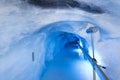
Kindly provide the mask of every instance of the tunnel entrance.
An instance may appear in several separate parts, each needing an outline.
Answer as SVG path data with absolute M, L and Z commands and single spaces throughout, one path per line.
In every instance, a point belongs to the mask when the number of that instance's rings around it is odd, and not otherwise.
M 77 49 L 80 49 L 82 54 L 85 55 L 83 54 L 88 54 L 88 45 L 85 39 L 76 34 L 72 33 L 65 32 L 59 31 L 57 32 L 53 32 L 48 35 L 45 42 L 47 43 L 45 43 L 46 47 L 46 61 L 52 60 L 53 59 L 57 56 L 62 56 L 66 57 L 64 56 L 69 56 L 73 57 L 74 56 L 78 57 L 79 55 L 79 53 L 75 52 Z M 65 52 L 67 53 L 62 53 Z
M 59 31 L 58 32 L 54 32 L 50 33 L 49 34 L 46 39 L 45 43 L 46 47 L 45 64 L 46 68 L 43 75 L 42 74 L 42 79 L 40 80 L 49 80 L 47 79 L 52 80 L 80 80 L 80 79 L 84 80 L 88 78 L 86 74 L 87 71 L 84 71 L 85 69 L 82 71 L 83 67 L 82 65 L 86 66 L 87 67 L 88 67 L 87 64 L 88 63 L 86 59 L 85 58 L 85 54 L 88 54 L 88 48 L 86 40 L 78 35 L 78 34 L 71 33 L 67 32 Z M 79 71 L 76 70 L 78 69 L 82 70 L 80 72 L 79 74 Z M 61 78 L 59 75 L 60 73 L 62 76 Z M 88 64 L 91 69 L 92 67 Z
M 62 73 L 60 72 L 61 75 L 63 73 L 63 77 L 62 79 L 58 79 L 60 78 L 59 75 L 55 75 L 59 78 L 56 80 L 87 80 L 91 80 L 93 79 L 92 75 L 93 69 L 93 63 L 95 66 L 95 68 L 98 75 L 96 75 L 96 79 L 98 80 L 103 79 L 109 80 L 102 70 L 101 70 L 99 65 L 97 65 L 97 63 L 93 61 L 93 59 L 88 53 L 88 44 L 86 40 L 82 37 L 79 35 L 75 33 L 72 33 L 66 30 L 65 32 L 63 27 L 62 26 L 61 30 L 54 28 L 55 25 L 53 24 L 49 25 L 54 27 L 48 29 L 52 31 L 49 31 L 46 37 L 45 44 L 45 50 L 46 48 L 45 57 L 45 62 L 46 70 L 45 70 L 43 75 L 42 76 L 43 79 L 41 80 L 54 80 L 54 78 L 56 79 L 54 74 L 60 73 L 58 72 L 60 71 L 56 71 L 62 69 L 63 72 Z M 75 65 L 76 65 L 77 62 L 81 62 L 78 64 L 80 64 L 78 69 L 80 69 L 81 70 L 79 74 L 76 70 L 77 69 Z M 65 72 L 67 68 L 68 69 L 68 72 L 64 74 L 64 73 L 64 70 Z M 71 31 L 72 27 L 69 25 L 70 26 L 66 28 L 69 28 Z M 85 69 L 89 67 L 91 69 L 87 70 Z M 90 74 L 86 74 L 88 73 L 89 70 L 90 72 Z M 69 79 L 69 76 L 71 75 L 71 78 Z M 86 21 L 85 23 L 84 27 L 86 25 Z M 69 74 L 69 73 L 73 73 L 73 74 Z M 55 73 L 54 72 L 54 71 L 55 68 Z M 69 72 L 70 69 L 71 72 Z M 54 75 L 51 75 L 52 74 Z

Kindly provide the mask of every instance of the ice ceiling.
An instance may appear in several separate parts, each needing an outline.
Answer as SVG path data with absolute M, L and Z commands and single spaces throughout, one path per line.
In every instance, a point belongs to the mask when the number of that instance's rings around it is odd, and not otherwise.
M 67 1 L 61 0 L 62 1 L 56 0 L 51 0 L 51 2 L 48 1 L 50 6 L 47 7 L 48 3 L 44 2 L 44 0 L 40 0 L 44 3 L 38 4 L 34 2 L 31 1 L 33 0 L 0 0 L 0 80 L 40 80 L 40 74 L 45 71 L 41 71 L 43 70 L 45 51 L 47 51 L 45 47 L 46 36 L 47 36 L 53 32 L 60 31 L 76 34 L 86 39 L 88 43 L 88 45 L 92 45 L 90 43 L 90 36 L 85 32 L 88 27 L 94 25 L 100 30 L 95 34 L 95 45 L 96 55 L 98 54 L 100 57 L 100 61 L 98 60 L 101 64 L 105 65 L 107 68 L 105 72 L 111 80 L 119 80 L 120 78 L 119 73 L 120 75 L 120 71 L 119 67 L 120 63 L 119 59 L 120 55 L 119 56 L 120 34 L 120 26 L 119 28 L 120 22 L 120 13 L 119 15 L 120 9 L 120 1 L 118 0 L 106 0 L 108 1 L 102 0 L 65 0 Z M 34 52 L 35 54 L 35 60 L 34 63 L 31 59 L 31 53 Z M 52 51 L 53 48 L 51 48 L 48 52 Z M 34 1 L 38 1 L 39 2 L 38 0 L 34 0 Z M 82 63 L 85 65 L 87 64 Z

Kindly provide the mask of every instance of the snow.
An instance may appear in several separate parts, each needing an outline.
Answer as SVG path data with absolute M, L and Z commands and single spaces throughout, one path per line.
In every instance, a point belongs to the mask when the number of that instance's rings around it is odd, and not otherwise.
M 119 80 L 120 78 L 119 76 L 120 72 L 119 66 L 120 64 L 119 60 L 120 54 L 119 56 L 120 32 L 120 26 L 119 28 L 120 22 L 120 13 L 119 15 L 120 7 L 120 1 L 118 0 L 106 0 L 108 1 L 100 0 L 85 0 L 85 2 L 94 4 L 100 6 L 106 10 L 106 13 L 102 14 L 95 14 L 76 9 L 42 9 L 38 7 L 32 6 L 24 2 L 13 0 L 1 0 L 0 3 L 0 56 L 0 80 L 39 80 L 40 78 L 41 73 L 44 67 L 45 46 L 44 44 L 45 42 L 46 36 L 50 33 L 56 31 L 63 31 L 78 34 L 86 39 L 90 47 L 90 35 L 88 35 L 85 31 L 89 26 L 93 25 L 97 26 L 100 30 L 95 34 L 95 42 L 96 58 L 98 53 L 101 59 L 101 62 L 99 62 L 107 67 L 107 69 L 103 71 L 105 72 L 110 79 L 111 80 Z M 31 56 L 32 52 L 36 53 L 35 54 L 35 62 L 32 61 Z

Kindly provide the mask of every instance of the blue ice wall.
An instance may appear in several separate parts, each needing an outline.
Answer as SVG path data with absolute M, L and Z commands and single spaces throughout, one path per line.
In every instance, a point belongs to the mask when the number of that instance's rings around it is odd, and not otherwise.
M 80 27 L 81 30 L 85 28 L 86 24 L 86 22 L 81 22 L 77 21 L 77 22 L 68 21 L 66 22 L 57 22 L 43 27 L 36 31 L 32 33 L 27 34 L 26 36 L 19 41 L 13 43 L 8 51 L 5 55 L 1 56 L 0 60 L 1 64 L 0 69 L 1 69 L 0 74 L 1 75 L 0 79 L 3 80 L 22 80 L 41 80 L 41 75 L 45 74 L 46 73 L 46 69 L 49 68 L 49 63 L 55 59 L 56 61 L 56 55 L 57 57 L 59 59 L 66 59 L 64 55 L 69 56 L 72 60 L 73 56 L 77 57 L 74 59 L 78 59 L 78 62 L 81 58 L 83 62 L 85 60 L 84 55 L 80 57 L 78 53 L 80 52 L 75 52 L 74 49 L 79 49 L 77 48 L 86 49 L 87 51 L 87 47 L 85 39 L 84 39 L 77 34 L 74 34 L 75 30 L 73 29 L 72 25 L 77 23 L 81 26 Z M 32 61 L 32 55 L 33 51 L 35 55 L 35 59 L 36 60 Z M 55 62 L 56 65 L 59 62 Z M 67 64 L 65 63 L 64 63 L 60 65 Z M 73 33 L 69 33 L 72 31 L 73 31 Z M 62 56 L 60 57 L 57 56 Z M 77 58 L 79 57 L 80 59 Z M 68 66 L 70 65 L 65 65 Z M 70 54 L 72 55 L 69 55 Z M 71 71 L 71 68 L 70 69 Z
M 60 80 L 80 80 L 80 79 L 84 80 L 84 79 L 91 80 L 92 78 L 91 74 L 92 74 L 92 67 L 89 62 L 88 60 L 87 62 L 86 56 L 88 53 L 88 45 L 85 39 L 76 34 L 66 32 L 56 31 L 58 32 L 53 32 L 48 35 L 45 41 L 45 50 L 46 48 L 45 55 L 45 62 L 43 72 L 41 76 L 41 80 L 55 80 L 53 79 Z M 86 71 L 86 67 L 88 67 L 90 72 L 91 72 L 89 75 L 85 73 L 88 71 Z M 80 71 L 76 71 L 76 68 L 77 67 L 78 67 L 77 69 L 82 70 Z M 81 67 L 84 66 L 84 69 Z M 61 74 L 61 78 L 60 76 Z M 89 79 L 88 78 L 89 76 Z

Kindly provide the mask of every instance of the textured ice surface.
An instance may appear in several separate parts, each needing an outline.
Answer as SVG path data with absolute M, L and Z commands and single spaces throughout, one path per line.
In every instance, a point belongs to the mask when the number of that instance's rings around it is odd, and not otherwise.
M 78 34 L 86 39 L 89 45 L 90 45 L 90 37 L 87 33 L 86 35 L 85 29 L 87 28 L 86 25 L 91 26 L 90 24 L 87 24 L 87 22 L 91 23 L 95 25 L 99 28 L 99 33 L 98 31 L 95 35 L 95 49 L 97 53 L 101 56 L 101 60 L 102 62 L 107 68 L 105 71 L 110 79 L 113 80 L 119 80 L 120 78 L 119 76 L 120 72 L 119 66 L 120 64 L 119 60 L 120 54 L 119 56 L 120 32 L 120 26 L 119 28 L 120 22 L 120 13 L 119 15 L 120 7 L 120 1 L 118 0 L 113 1 L 111 0 L 106 0 L 108 1 L 102 0 L 83 0 L 88 4 L 91 3 L 101 7 L 105 9 L 107 13 L 101 14 L 96 14 L 90 13 L 80 10 L 76 8 L 70 9 L 42 9 L 34 6 L 30 6 L 29 4 L 22 2 L 19 0 L 18 1 L 14 0 L 0 0 L 0 52 L 0 80 L 39 80 L 42 68 L 44 64 L 45 48 L 44 43 L 46 35 L 50 32 L 55 31 L 62 31 L 74 33 Z M 32 52 L 36 53 L 35 54 L 35 62 L 32 62 L 31 55 Z

